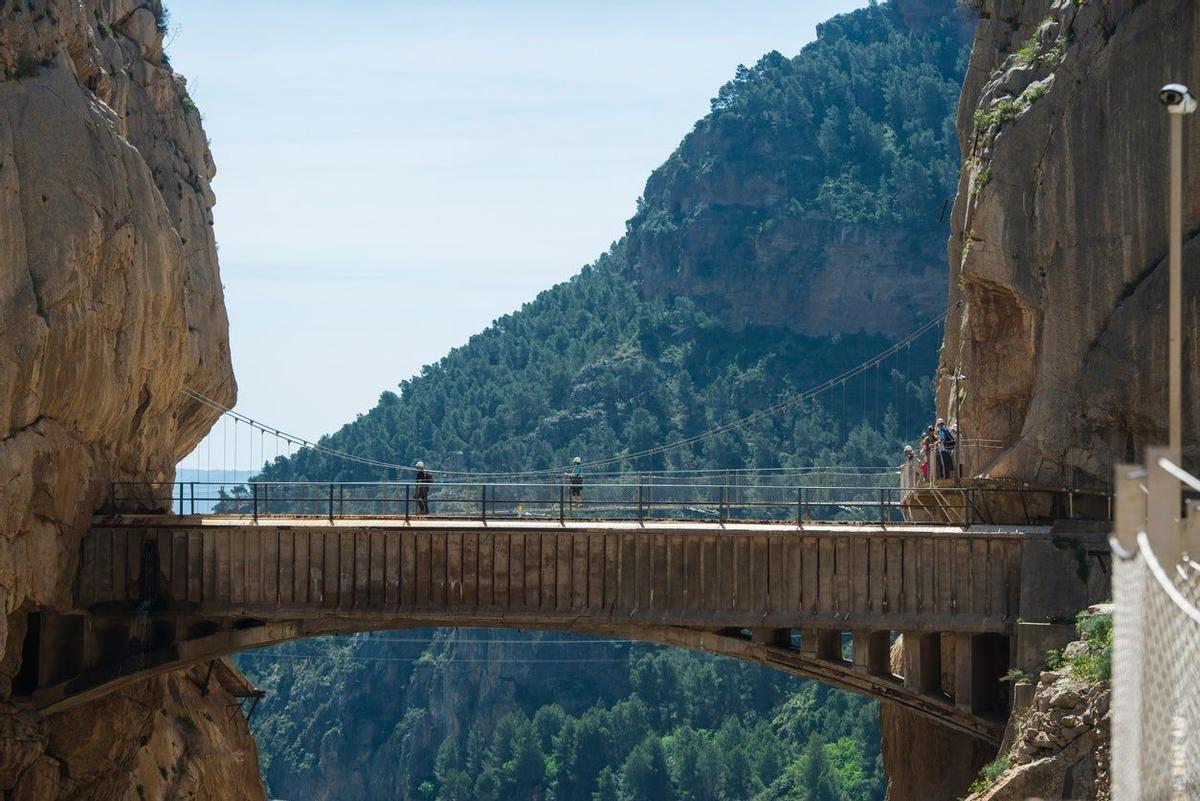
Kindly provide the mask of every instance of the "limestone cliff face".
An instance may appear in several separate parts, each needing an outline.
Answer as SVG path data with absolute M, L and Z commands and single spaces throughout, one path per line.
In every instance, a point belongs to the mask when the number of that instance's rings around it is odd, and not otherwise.
M 998 447 L 980 472 L 1056 484 L 1105 485 L 1115 461 L 1132 460 L 1147 445 L 1166 441 L 1167 118 L 1156 93 L 1165 82 L 1194 80 L 1200 69 L 1200 6 L 1187 0 L 984 0 L 957 122 L 964 156 L 949 248 L 951 270 L 949 318 L 939 380 L 939 412 L 957 419 L 966 435 L 996 441 Z M 1185 431 L 1196 430 L 1200 414 L 1200 281 L 1185 281 Z M 1200 253 L 1200 131 L 1192 120 L 1185 124 L 1185 259 L 1194 266 Z M 952 398 L 952 374 L 966 374 L 958 399 Z
M 0 4 L 0 794 L 15 799 L 262 798 L 250 736 L 229 711 L 230 696 L 220 688 L 201 695 L 193 675 L 151 679 L 127 692 L 47 719 L 8 703 L 29 609 L 67 607 L 80 539 L 113 480 L 164 481 L 212 422 L 211 412 L 184 401 L 179 389 L 187 385 L 230 404 L 235 394 L 211 216 L 213 164 L 196 108 L 162 54 L 163 12 L 157 0 L 11 0 Z

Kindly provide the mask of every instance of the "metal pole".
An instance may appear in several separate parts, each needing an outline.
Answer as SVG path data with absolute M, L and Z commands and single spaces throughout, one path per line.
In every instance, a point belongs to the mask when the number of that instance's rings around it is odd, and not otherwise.
M 190 510 L 192 515 L 195 515 L 195 482 L 191 482 L 189 490 L 190 496 Z
M 405 486 L 404 509 L 404 518 L 407 523 L 410 518 L 410 485 L 406 483 Z
M 487 486 L 485 483 L 482 487 L 481 520 L 486 521 L 487 519 Z
M 345 513 L 344 512 L 344 485 L 339 485 L 338 490 L 338 517 L 344 517 Z
M 803 487 L 797 487 L 797 515 L 796 522 L 798 527 L 802 527 L 803 523 L 804 497 L 804 491 Z
M 560 484 L 559 488 L 560 492 L 559 504 L 560 508 L 560 525 L 565 525 L 565 485 Z
M 259 503 L 259 488 L 257 483 L 251 484 L 252 494 L 252 511 L 253 521 L 257 524 L 259 515 L 258 513 Z
M 880 493 L 880 519 L 881 525 L 886 525 L 886 498 L 887 488 L 881 488 Z
M 334 517 L 334 485 L 329 483 L 328 490 L 328 516 L 331 524 L 333 523 Z
M 1169 450 L 1171 460 L 1180 465 L 1182 431 L 1181 418 L 1181 368 L 1182 318 L 1181 286 L 1182 282 L 1182 129 L 1183 115 L 1176 113 L 1170 113 L 1170 162 L 1171 180 L 1170 193 L 1169 276 L 1170 295 L 1169 308 Z
M 644 519 L 643 508 L 643 485 L 639 476 L 638 493 L 638 520 L 640 521 Z

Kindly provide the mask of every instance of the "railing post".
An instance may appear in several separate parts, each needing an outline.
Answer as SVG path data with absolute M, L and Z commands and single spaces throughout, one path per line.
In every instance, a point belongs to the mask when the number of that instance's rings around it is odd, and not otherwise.
M 179 507 L 178 514 L 182 516 L 184 513 L 184 486 L 182 482 L 179 485 L 179 495 L 178 499 L 179 503 Z
M 1068 497 L 1068 519 L 1075 519 L 1074 508 L 1074 493 L 1072 488 L 1068 487 L 1067 489 Z
M 481 518 L 482 521 L 486 522 L 487 518 L 487 486 L 485 483 L 482 487 Z
M 262 486 L 264 505 L 264 514 L 268 516 L 270 515 L 269 506 L 269 484 L 265 484 Z
M 881 525 L 886 525 L 886 500 L 887 488 L 881 488 L 880 493 L 880 500 L 879 507 L 880 521 Z
M 561 525 L 565 526 L 565 486 L 560 483 L 559 490 L 560 524 Z
M 638 520 L 640 521 L 644 520 L 643 505 L 643 486 L 640 475 L 639 477 L 638 490 Z
M 797 493 L 796 506 L 797 504 L 796 521 L 797 527 L 803 528 L 804 498 L 804 487 L 797 487 Z
M 725 523 L 728 519 L 728 487 L 727 483 L 723 483 L 720 488 L 719 517 L 720 522 Z
M 256 482 L 251 484 L 252 494 L 252 511 L 253 521 L 257 524 L 259 516 L 258 512 L 259 508 L 259 486 Z
M 972 488 L 967 490 L 967 494 L 964 498 L 964 503 L 966 507 L 964 515 L 965 527 L 969 527 L 974 524 L 975 512 L 975 490 Z
M 190 511 L 192 515 L 195 515 L 195 482 L 191 482 L 189 487 L 190 499 Z
M 344 508 L 344 485 L 338 484 L 338 517 L 345 517 Z
M 328 517 L 331 524 L 333 523 L 334 517 L 334 484 L 328 484 Z
M 406 483 L 405 486 L 404 509 L 404 518 L 407 523 L 410 519 L 410 485 Z

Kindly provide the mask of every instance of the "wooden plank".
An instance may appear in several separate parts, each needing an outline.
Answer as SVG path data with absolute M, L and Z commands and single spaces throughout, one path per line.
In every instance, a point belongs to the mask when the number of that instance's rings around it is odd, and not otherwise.
M 989 540 L 988 545 L 988 574 L 989 614 L 995 617 L 1003 617 L 1007 611 L 1007 603 L 1005 587 L 1007 552 L 1006 544 L 1001 540 Z
M 817 603 L 813 611 L 822 612 L 834 611 L 838 609 L 834 591 L 835 571 L 835 545 L 832 537 L 820 537 L 818 541 L 818 584 Z
M 521 608 L 525 602 L 525 564 L 526 558 L 525 537 L 523 533 L 515 532 L 510 535 L 508 571 L 509 583 L 509 603 L 511 608 Z
M 309 604 L 310 548 L 310 532 L 299 528 L 293 532 L 292 540 L 293 544 L 292 585 L 292 602 L 299 605 Z
M 834 581 L 834 590 L 836 598 L 836 608 L 839 612 L 848 613 L 853 610 L 852 583 L 853 564 L 851 540 L 846 536 L 837 536 L 834 541 L 834 558 L 835 562 Z
M 478 570 L 479 578 L 479 606 L 483 608 L 493 607 L 496 603 L 494 589 L 494 578 L 495 564 L 494 560 L 495 536 L 490 532 L 484 531 L 479 534 Z
M 803 603 L 802 591 L 803 573 L 803 553 L 802 540 L 792 535 L 785 538 L 786 548 L 786 561 L 785 570 L 787 578 L 787 591 L 784 602 L 787 611 L 792 614 L 798 613 L 802 609 Z
M 890 538 L 885 541 L 884 546 L 886 553 L 886 575 L 885 612 L 897 614 L 903 611 L 903 604 L 902 597 L 904 584 L 903 563 L 903 541 L 895 538 Z
M 228 530 L 215 531 L 213 538 L 215 540 L 217 576 L 216 581 L 216 598 L 219 603 L 228 604 L 231 599 L 232 578 L 231 573 L 231 536 Z
M 937 603 L 936 611 L 945 614 L 954 614 L 954 579 L 955 543 L 951 540 L 938 540 L 937 545 L 937 569 L 938 575 L 935 588 Z
M 989 613 L 988 574 L 987 556 L 988 552 L 988 543 L 986 539 L 980 538 L 971 540 L 970 545 L 971 554 L 970 559 L 970 601 L 966 609 L 973 615 L 986 617 Z
M 417 534 L 411 530 L 404 530 L 398 535 L 400 540 L 400 607 L 413 607 L 417 605 L 418 580 L 416 567 L 417 561 Z
M 650 610 L 652 601 L 653 563 L 651 543 L 652 533 L 647 531 L 641 531 L 634 534 L 635 558 L 634 577 L 636 601 L 634 607 L 639 612 L 643 613 Z
M 630 533 L 622 533 L 619 538 L 618 606 L 623 615 L 630 615 L 637 607 L 638 601 L 637 568 L 638 550 L 637 537 Z
M 79 585 L 78 592 L 80 606 L 85 608 L 97 602 L 96 579 L 98 571 L 97 552 L 97 533 L 93 531 L 85 535 L 82 542 L 82 548 Z M 182 597 L 182 593 L 177 589 L 179 582 L 180 573 L 174 572 L 172 587 L 174 597 L 178 599 Z
M 322 603 L 323 608 L 332 608 L 337 606 L 339 593 L 340 579 L 340 550 L 339 533 L 335 528 L 325 529 L 323 538 Z
M 279 577 L 279 533 L 277 529 L 269 529 L 262 532 L 262 579 L 263 603 L 270 605 L 278 605 Z
M 958 539 L 953 542 L 953 588 L 951 593 L 953 604 L 953 611 L 958 614 L 964 614 L 970 611 L 971 594 L 970 590 L 971 552 L 971 543 L 965 539 Z
M 400 538 L 403 532 L 395 531 L 384 531 L 382 537 L 384 549 L 384 603 L 387 608 L 397 608 L 400 604 Z
M 127 568 L 126 547 L 127 532 L 123 529 L 114 529 L 108 531 L 109 537 L 108 546 L 111 577 L 111 583 L 108 598 L 117 601 L 128 600 L 126 566 Z
M 230 601 L 237 606 L 245 603 L 246 597 L 246 536 L 244 531 L 239 530 L 232 533 L 229 540 L 229 551 L 230 565 L 229 569 L 230 581 Z
M 324 533 L 319 531 L 310 531 L 309 536 L 308 593 L 308 604 L 313 605 L 321 605 L 324 601 Z
M 571 535 L 565 533 L 557 535 L 556 541 L 555 568 L 555 609 L 570 609 L 572 602 L 572 559 L 573 539 Z
M 426 531 L 419 531 L 414 534 L 416 543 L 415 560 L 415 578 L 416 582 L 415 595 L 415 605 L 420 608 L 429 608 L 432 604 L 432 571 L 431 534 Z
M 446 603 L 448 607 L 456 608 L 462 605 L 462 544 L 463 534 L 460 530 L 446 533 Z
M 217 574 L 216 540 L 212 531 L 204 532 L 203 543 L 203 575 L 202 597 L 205 602 L 212 602 L 216 600 Z
M 178 601 L 186 600 L 188 591 L 188 545 L 189 535 L 185 532 L 172 532 L 171 538 L 172 584 L 172 599 Z
M 658 532 L 654 532 L 651 537 L 651 584 L 652 588 L 650 608 L 656 611 L 662 611 L 668 608 L 667 540 L 666 536 Z
M 936 604 L 937 598 L 938 564 L 936 542 L 924 539 L 921 543 L 921 574 L 921 586 L 920 593 L 921 601 L 920 612 L 927 614 L 935 613 L 937 608 Z
M 768 581 L 767 592 L 768 608 L 770 612 L 779 613 L 786 611 L 788 590 L 787 581 L 787 567 L 786 542 L 784 538 L 779 536 L 768 536 L 767 541 L 767 575 Z
M 851 547 L 851 563 L 852 611 L 857 614 L 869 612 L 871 607 L 870 592 L 870 585 L 872 574 L 869 545 L 866 539 L 860 536 L 852 538 Z
M 887 610 L 886 602 L 888 586 L 887 582 L 886 539 L 872 538 L 868 544 L 870 570 L 868 579 L 869 607 L 871 611 L 877 614 L 884 614 Z
M 682 549 L 682 541 L 679 534 L 668 533 L 663 535 L 665 564 L 664 570 L 665 584 L 662 588 L 664 600 L 663 608 L 674 611 L 683 608 L 683 579 L 682 564 L 683 560 Z
M 585 610 L 587 605 L 588 573 L 587 563 L 588 559 L 588 547 L 587 534 L 575 533 L 572 536 L 572 568 L 571 591 L 571 608 L 577 610 Z
M 143 536 L 142 529 L 131 529 L 126 531 L 126 547 L 124 555 L 126 563 L 126 574 L 125 591 L 126 597 L 133 599 L 140 599 L 141 547 Z
M 203 533 L 195 531 L 189 531 L 187 537 L 187 584 L 186 601 L 199 603 L 203 597 Z M 102 573 L 97 579 L 98 594 L 104 592 Z M 98 561 L 102 556 L 100 549 L 102 540 L 97 540 L 97 555 Z
M 256 604 L 261 602 L 263 598 L 262 583 L 261 538 L 256 530 L 242 530 L 239 534 L 244 552 L 244 585 L 243 596 L 245 604 Z
M 711 613 L 720 608 L 725 608 L 724 599 L 721 593 L 723 568 L 719 556 L 721 539 L 718 535 L 704 534 L 700 546 L 700 559 L 701 593 L 700 608 L 706 612 Z
M 734 553 L 735 549 L 734 537 L 727 534 L 718 535 L 716 568 L 718 572 L 718 589 L 719 605 L 713 610 L 731 610 L 735 608 L 737 595 L 736 590 L 736 566 Z
M 702 588 L 702 559 L 701 555 L 703 546 L 702 535 L 691 535 L 685 539 L 683 571 L 684 575 L 684 598 L 683 609 L 688 612 L 695 612 L 703 607 Z
M 605 551 L 605 534 L 601 532 L 594 532 L 588 535 L 589 545 L 588 570 L 588 596 L 587 600 L 588 608 L 595 613 L 599 613 L 604 607 Z
M 160 530 L 157 534 L 157 544 L 159 563 L 161 574 L 159 581 L 160 591 L 170 595 L 173 590 L 173 541 L 176 533 L 169 530 Z M 86 561 L 81 566 L 81 577 L 85 565 Z
M 542 591 L 540 601 L 540 607 L 544 610 L 556 609 L 558 596 L 558 535 L 552 531 L 540 535 L 540 541 Z
M 352 543 L 354 556 L 353 590 L 350 605 L 355 608 L 364 608 L 369 606 L 370 580 L 370 531 L 362 529 L 353 533 Z
M 604 608 L 609 611 L 614 609 L 618 602 L 619 585 L 618 581 L 619 571 L 619 536 L 615 534 L 605 534 L 605 570 L 604 593 Z
M 750 542 L 748 537 L 740 536 L 733 539 L 732 561 L 733 573 L 733 600 L 732 609 L 746 611 L 750 610 L 750 574 L 749 570 L 750 550 Z
M 529 533 L 524 536 L 526 550 L 525 559 L 524 604 L 526 608 L 533 609 L 539 608 L 541 604 L 542 575 L 541 570 L 541 536 L 535 533 Z
M 278 603 L 286 605 L 294 603 L 295 576 L 295 543 L 294 534 L 292 529 L 285 528 L 278 531 Z
M 1006 542 L 1004 548 L 1006 558 L 1002 562 L 1005 566 L 1005 574 L 1006 618 L 1010 620 L 1015 619 L 1019 614 L 1020 584 L 1020 565 L 1023 547 L 1020 543 L 1012 542 Z
M 510 579 L 509 575 L 512 533 L 507 532 L 496 533 L 494 544 L 495 548 L 494 561 L 495 572 L 494 585 L 495 606 L 504 610 L 510 607 Z
M 802 603 L 801 608 L 807 612 L 813 612 L 817 610 L 820 596 L 820 551 L 819 542 L 814 536 L 804 536 L 801 546 L 802 559 L 801 563 L 802 577 L 801 587 Z

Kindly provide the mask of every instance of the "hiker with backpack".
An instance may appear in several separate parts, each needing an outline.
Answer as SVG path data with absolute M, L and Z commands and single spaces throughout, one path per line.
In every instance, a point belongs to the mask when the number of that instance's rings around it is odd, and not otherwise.
M 938 478 L 943 480 L 952 478 L 955 472 L 954 451 L 957 444 L 956 438 L 951 429 L 947 427 L 944 418 L 938 418 L 936 424 L 938 467 Z

